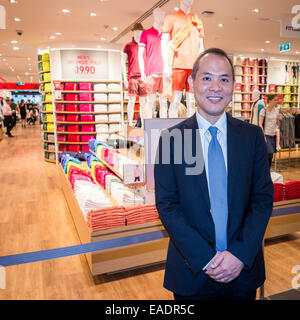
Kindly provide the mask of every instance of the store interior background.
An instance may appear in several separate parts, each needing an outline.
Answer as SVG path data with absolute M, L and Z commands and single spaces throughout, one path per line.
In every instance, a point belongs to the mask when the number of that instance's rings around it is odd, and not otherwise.
M 132 40 L 131 28 L 137 22 L 141 22 L 146 30 L 153 25 L 153 8 L 160 5 L 167 14 L 179 7 L 179 0 L 130 0 L 126 1 L 114 0 L 63 0 L 59 1 L 21 0 L 14 1 L 0 0 L 0 4 L 6 7 L 6 30 L 0 30 L 0 82 L 19 83 L 39 83 L 37 60 L 38 51 L 50 48 L 77 48 L 114 49 L 121 50 L 124 44 Z M 24 155 L 24 152 L 40 153 L 40 159 L 36 155 L 32 161 L 28 154 L 25 168 L 18 170 L 18 159 L 11 160 L 0 158 L 4 166 L 15 166 L 15 173 L 23 182 L 16 187 L 13 181 L 3 180 L 5 190 L 0 197 L 4 214 L 0 220 L 1 229 L 6 230 L 6 236 L 1 236 L 1 255 L 5 255 L 63 247 L 80 243 L 72 218 L 68 213 L 68 208 L 51 163 L 42 163 L 41 140 L 38 136 L 27 147 L 25 140 L 9 151 Z M 129 273 L 125 275 L 112 275 L 107 278 L 99 277 L 95 280 L 90 274 L 84 256 L 67 258 L 7 268 L 8 289 L 0 292 L 0 299 L 172 299 L 171 294 L 162 288 L 163 276 L 163 268 L 154 267 Z M 191 11 L 197 14 L 203 22 L 205 30 L 204 48 L 218 47 L 235 56 L 264 58 L 280 62 L 291 60 L 300 62 L 300 39 L 280 37 L 280 24 L 282 20 L 290 20 L 293 16 L 290 10 L 298 1 L 245 0 L 241 1 L 234 0 L 224 1 L 215 0 L 205 1 L 195 0 Z M 294 275 L 291 270 L 294 265 L 299 264 L 299 253 L 300 237 L 298 232 L 270 242 L 266 246 L 267 275 L 269 276 L 265 289 L 265 294 L 270 295 L 289 289 Z M 283 170 L 290 167 L 291 171 L 284 172 L 284 179 L 299 174 L 299 168 L 292 160 L 278 164 L 278 168 Z M 23 192 L 15 211 L 11 211 L 14 204 L 13 200 L 5 203 L 8 192 L 17 194 Z M 291 51 L 279 54 L 279 44 L 291 42 Z M 18 220 L 18 212 L 32 211 L 32 213 Z M 44 177 L 42 193 L 38 184 L 40 177 Z M 0 149 L 9 147 L 6 141 L 1 141 Z M 211 16 L 204 14 L 205 10 L 215 12 Z M 66 9 L 71 12 L 61 12 Z

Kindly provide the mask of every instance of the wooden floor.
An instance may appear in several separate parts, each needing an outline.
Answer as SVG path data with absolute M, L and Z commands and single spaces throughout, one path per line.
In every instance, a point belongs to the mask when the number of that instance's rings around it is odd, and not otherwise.
M 55 165 L 43 161 L 42 145 L 40 128 L 37 124 L 35 127 L 23 129 L 19 126 L 13 131 L 15 138 L 9 140 L 6 136 L 0 143 L 0 256 L 57 248 L 80 244 L 68 207 L 56 175 Z M 76 256 L 66 258 L 16 266 L 6 267 L 6 290 L 0 290 L 0 299 L 111 299 L 115 300 L 128 299 L 172 299 L 172 294 L 162 287 L 164 273 L 163 266 L 154 267 L 119 275 L 103 276 L 92 278 L 87 264 L 83 256 Z M 267 280 L 265 284 L 265 295 L 271 295 L 291 288 L 293 276 L 292 269 L 295 265 L 300 265 L 300 233 L 298 233 L 266 242 L 265 250 L 267 273 Z M 290 167 L 283 163 L 280 169 L 286 181 L 300 179 L 300 161 L 293 160 Z

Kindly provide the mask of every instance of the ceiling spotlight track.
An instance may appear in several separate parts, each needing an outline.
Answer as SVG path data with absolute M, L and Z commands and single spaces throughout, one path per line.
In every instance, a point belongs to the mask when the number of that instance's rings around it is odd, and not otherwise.
M 151 8 L 147 11 L 140 17 L 125 29 L 117 36 L 109 42 L 114 43 L 115 43 L 121 38 L 131 31 L 133 27 L 136 23 L 141 23 L 145 20 L 150 16 L 152 15 L 154 9 L 158 8 L 163 6 L 171 0 L 160 0 Z

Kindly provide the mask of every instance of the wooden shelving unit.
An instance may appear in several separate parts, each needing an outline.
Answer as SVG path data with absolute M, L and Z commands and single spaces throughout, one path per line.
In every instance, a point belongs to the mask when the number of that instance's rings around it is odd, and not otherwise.
M 267 92 L 267 85 L 266 81 L 268 77 L 268 66 L 259 66 L 258 63 L 259 63 L 258 59 L 252 60 L 253 64 L 235 64 L 234 67 L 243 69 L 236 73 L 236 77 L 240 77 L 242 81 L 237 81 L 240 86 L 240 91 L 235 89 L 234 93 L 233 102 L 233 106 L 232 110 L 233 116 L 242 116 L 246 120 L 250 120 L 251 106 L 254 102 L 252 99 L 252 92 L 254 87 L 260 87 L 262 91 Z M 241 95 L 241 97 L 237 98 L 236 99 L 236 95 Z M 246 57 L 244 61 L 251 60 Z
M 52 113 L 53 116 L 53 111 L 46 111 L 46 105 L 53 104 L 52 97 L 48 102 L 48 96 L 52 96 L 52 92 L 48 88 L 45 91 L 44 87 L 47 83 L 47 88 L 51 83 L 48 78 L 45 80 L 44 78 L 46 74 L 50 74 L 51 79 L 51 68 L 43 71 L 44 63 L 50 64 L 50 58 L 48 53 L 39 56 L 38 63 L 38 67 L 41 87 L 40 88 L 40 93 L 42 97 L 42 108 L 41 113 L 43 118 L 42 122 L 43 126 L 52 125 L 54 128 L 54 121 L 48 121 L 43 119 Z M 44 150 L 44 158 L 47 162 L 54 163 L 56 162 L 56 152 L 51 150 L 45 149 L 45 144 L 55 145 L 55 140 L 53 141 L 48 140 L 47 137 L 48 134 L 54 134 L 55 129 L 54 131 L 43 130 L 43 135 L 42 135 Z M 48 58 L 42 58 L 47 57 Z
M 76 135 L 81 136 L 90 135 L 96 137 L 98 134 L 103 135 L 110 135 L 118 133 L 119 131 L 113 130 L 109 130 L 109 125 L 122 125 L 123 121 L 123 114 L 122 85 L 121 81 L 106 80 L 87 80 L 83 81 L 75 80 L 60 80 L 59 82 L 63 85 L 62 89 L 64 89 L 67 83 L 79 83 L 79 85 L 73 88 L 79 90 L 57 90 L 62 94 L 74 94 L 78 95 L 78 100 L 74 101 L 67 101 L 63 95 L 62 100 L 54 100 L 55 110 L 54 109 L 56 129 L 59 126 L 66 126 L 66 131 L 56 132 L 56 135 Z M 88 151 L 85 146 L 88 146 L 88 142 L 84 141 L 73 142 L 71 141 L 57 141 L 58 149 L 63 148 L 64 144 L 70 152 L 74 149 L 79 150 L 79 148 L 75 148 L 82 146 L 81 151 Z M 89 115 L 94 116 L 94 121 L 81 121 L 81 117 L 79 117 L 78 121 L 65 121 L 58 121 L 57 119 L 59 115 Z M 93 95 L 91 101 L 79 101 L 80 94 L 88 93 Z M 67 111 L 65 106 L 57 111 L 56 106 L 58 105 L 62 106 L 67 105 L 78 105 L 78 108 L 73 109 L 77 111 Z M 68 126 L 77 124 L 80 128 L 79 132 L 68 132 Z M 81 132 L 82 126 L 86 126 L 91 125 L 95 127 L 92 132 Z M 80 111 L 81 105 L 86 104 L 93 106 L 92 111 Z M 80 87 L 80 83 L 89 83 L 93 85 L 88 90 L 83 90 Z M 109 96 L 111 94 L 118 94 L 120 98 L 118 100 L 110 101 Z M 97 104 L 107 106 L 101 111 L 95 111 L 95 106 Z M 104 98 L 102 101 L 97 101 L 97 94 L 106 95 L 107 99 Z M 109 88 L 109 84 L 118 85 L 120 90 L 115 90 L 115 88 Z M 97 120 L 102 120 L 95 117 L 98 115 L 108 115 L 102 119 L 105 121 L 95 121 Z M 98 125 L 106 125 L 106 130 L 100 130 L 96 126 Z M 101 84 L 102 90 L 93 90 L 97 84 Z M 116 105 L 120 105 L 120 108 L 113 107 L 109 108 L 112 105 Z M 111 119 L 110 115 L 119 115 L 121 117 L 115 116 L 115 122 L 113 116 Z M 115 108 L 115 111 L 108 111 L 113 109 Z M 65 119 L 61 117 L 60 120 Z M 53 94 L 55 95 L 55 89 Z

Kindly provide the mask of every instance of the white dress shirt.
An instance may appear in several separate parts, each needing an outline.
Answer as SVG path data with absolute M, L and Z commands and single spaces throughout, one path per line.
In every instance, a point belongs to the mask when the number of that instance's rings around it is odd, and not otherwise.
M 208 152 L 209 144 L 212 138 L 208 128 L 213 125 L 205 119 L 197 112 L 196 114 L 199 130 L 201 140 L 202 148 L 205 164 L 206 175 L 208 186 L 208 190 L 210 190 L 209 185 L 208 162 Z M 225 111 L 220 118 L 213 126 L 218 128 L 217 138 L 220 145 L 222 149 L 227 173 L 228 173 L 227 154 L 227 119 Z

